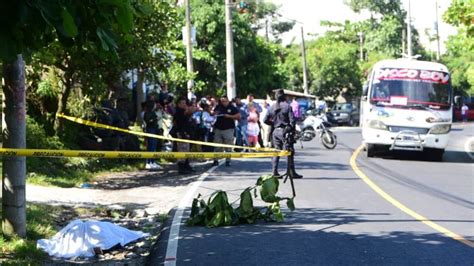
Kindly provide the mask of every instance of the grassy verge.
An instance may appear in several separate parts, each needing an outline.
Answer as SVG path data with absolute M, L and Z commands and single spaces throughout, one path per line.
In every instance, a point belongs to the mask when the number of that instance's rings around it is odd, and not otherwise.
M 46 165 L 40 165 L 41 160 L 59 160 L 61 159 L 40 158 L 33 158 L 37 161 L 27 161 L 28 174 L 27 175 L 27 183 L 45 186 L 72 187 L 79 186 L 83 183 L 89 182 L 93 182 L 96 177 L 106 172 L 116 172 L 131 171 L 139 169 L 143 166 L 143 162 L 136 160 L 104 160 L 76 158 L 69 158 L 66 160 L 62 159 L 66 163 L 46 163 Z
M 71 221 L 75 219 L 92 220 L 100 220 L 104 219 L 109 220 L 124 220 L 128 223 L 134 219 L 132 215 L 133 209 L 116 210 L 110 209 L 104 206 L 92 208 L 73 207 L 28 203 L 27 206 L 27 239 L 13 238 L 7 239 L 0 234 L 0 265 L 41 265 L 47 259 L 48 255 L 35 247 L 37 240 L 45 238 L 50 238 Z M 132 223 L 132 230 L 138 230 L 151 233 L 156 235 L 157 226 L 153 224 Z M 161 214 L 154 218 L 162 224 L 169 218 L 166 214 Z M 0 216 L 2 215 L 0 207 Z
M 52 237 L 59 230 L 68 224 L 70 221 L 79 217 L 86 219 L 90 217 L 120 217 L 121 214 L 117 211 L 109 210 L 105 207 L 89 208 L 77 208 L 62 206 L 54 206 L 43 204 L 27 203 L 27 236 L 25 240 L 17 237 L 11 238 L 6 238 L 0 234 L 0 265 L 40 265 L 44 259 L 48 257 L 46 253 L 36 248 L 36 244 L 37 240 Z M 0 207 L 0 217 L 2 214 Z M 1 205 L 1 197 L 0 202 Z
M 53 226 L 55 218 L 60 216 L 62 208 L 47 205 L 27 203 L 27 238 L 23 239 L 15 237 L 10 239 L 0 235 L 0 264 L 5 265 L 38 265 L 41 260 L 46 257 L 46 254 L 36 248 L 36 240 L 44 238 L 48 238 L 54 235 L 57 231 Z
M 126 171 L 135 170 L 144 164 L 144 160 L 105 159 L 87 158 L 51 158 L 27 157 L 27 182 L 45 186 L 74 187 L 86 182 L 93 182 L 95 177 L 103 172 Z M 79 140 L 80 142 L 79 134 L 88 131 L 77 124 L 66 124 L 63 137 L 52 135 L 52 132 L 46 132 L 46 125 L 53 126 L 40 117 L 39 119 L 27 116 L 27 132 L 26 137 L 27 147 L 33 149 L 51 149 L 55 150 L 62 149 L 80 149 Z M 140 139 L 141 148 L 144 140 Z

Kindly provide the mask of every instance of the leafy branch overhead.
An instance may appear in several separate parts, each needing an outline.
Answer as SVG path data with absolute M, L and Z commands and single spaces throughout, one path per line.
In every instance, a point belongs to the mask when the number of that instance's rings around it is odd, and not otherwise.
M 276 195 L 278 191 L 279 183 L 278 178 L 271 175 L 260 176 L 255 187 L 247 187 L 240 195 L 240 203 L 238 207 L 234 209 L 232 205 L 228 200 L 227 193 L 221 190 L 217 191 L 210 195 L 209 199 L 206 201 L 202 199 L 200 194 L 193 201 L 190 216 L 186 223 L 191 226 L 198 225 L 212 227 L 226 226 L 242 224 L 252 224 L 259 220 L 270 221 L 275 221 L 282 222 L 284 217 L 280 207 L 280 201 L 286 200 L 287 206 L 291 211 L 295 209 L 293 198 L 284 197 L 280 197 Z M 253 197 L 257 198 L 258 191 L 261 199 L 265 202 L 270 204 L 267 207 L 261 208 L 254 207 Z
M 84 1 L 42 0 L 35 1 L 0 1 L 0 21 L 2 25 L 0 32 L 0 58 L 4 60 L 11 60 L 18 54 L 29 54 L 45 47 L 57 38 L 66 48 L 75 45 L 80 46 L 92 41 L 106 51 L 115 51 L 118 47 L 116 42 L 117 36 L 122 35 L 131 40 L 130 36 L 133 25 L 133 18 L 134 10 L 130 1 L 114 0 L 99 0 L 83 2 Z

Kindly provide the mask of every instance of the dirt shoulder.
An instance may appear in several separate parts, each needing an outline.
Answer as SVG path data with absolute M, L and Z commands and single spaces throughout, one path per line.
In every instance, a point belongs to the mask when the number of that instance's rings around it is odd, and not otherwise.
M 144 210 L 149 214 L 165 214 L 178 204 L 186 189 L 187 185 L 197 179 L 198 176 L 210 167 L 210 163 L 199 163 L 194 166 L 196 172 L 190 175 L 178 175 L 175 164 L 163 165 L 163 170 L 153 171 L 144 170 L 140 171 L 104 174 L 98 177 L 95 182 L 88 184 L 88 188 L 70 188 L 48 187 L 33 185 L 27 185 L 26 192 L 27 201 L 34 202 L 57 205 L 88 207 L 106 206 L 112 209 L 140 209 Z
M 195 173 L 188 175 L 178 175 L 176 164 L 162 165 L 164 169 L 156 171 L 143 170 L 139 171 L 115 173 L 106 173 L 96 178 L 95 182 L 88 184 L 82 188 L 70 188 L 48 187 L 27 184 L 26 193 L 27 202 L 59 206 L 63 208 L 61 214 L 56 217 L 54 226 L 58 231 L 74 219 L 108 221 L 132 230 L 137 230 L 151 233 L 149 237 L 112 250 L 105 251 L 91 259 L 76 258 L 68 260 L 59 260 L 51 258 L 41 263 L 47 265 L 87 264 L 102 265 L 143 265 L 153 245 L 157 240 L 164 220 L 171 209 L 177 206 L 187 190 L 187 186 L 194 181 L 204 172 L 211 167 L 211 162 L 194 163 Z

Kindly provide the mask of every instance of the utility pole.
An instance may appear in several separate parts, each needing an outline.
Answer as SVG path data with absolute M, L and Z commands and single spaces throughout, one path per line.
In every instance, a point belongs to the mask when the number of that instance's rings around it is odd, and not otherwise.
M 438 11 L 438 1 L 435 1 L 436 7 L 436 17 L 435 28 L 436 32 L 437 48 L 436 60 L 439 61 L 440 61 L 440 43 L 439 28 Z
M 359 53 L 360 51 L 359 57 L 360 55 L 360 61 L 364 61 L 363 46 L 363 40 L 364 36 L 363 32 L 358 32 L 359 39 L 360 45 L 360 49 Z
M 268 19 L 266 19 L 265 22 L 265 36 L 267 43 L 269 40 L 269 36 L 268 23 Z
M 194 71 L 193 66 L 192 45 L 192 31 L 191 18 L 190 14 L 191 12 L 189 0 L 184 0 L 185 8 L 185 14 L 186 24 L 185 28 L 186 40 L 186 53 L 187 65 L 186 63 L 188 73 L 193 73 Z M 191 78 L 187 83 L 187 87 L 188 93 L 192 92 L 192 90 L 194 86 L 194 82 Z
M 412 44 L 411 27 L 411 2 L 412 1 L 408 0 L 408 11 L 407 28 L 407 41 L 408 39 L 407 46 L 408 58 L 412 59 Z
M 306 57 L 305 46 L 304 35 L 303 26 L 301 26 L 301 39 L 302 37 L 301 46 L 302 51 L 303 69 L 303 86 L 304 92 L 305 94 L 309 94 L 308 89 L 308 85 L 307 68 Z
M 406 54 L 406 29 L 403 29 L 402 32 L 402 55 Z
M 232 19 L 232 0 L 225 0 L 225 13 L 226 35 L 226 61 L 227 83 L 227 97 L 231 100 L 236 97 L 235 69 L 234 64 L 234 53 L 233 42 Z

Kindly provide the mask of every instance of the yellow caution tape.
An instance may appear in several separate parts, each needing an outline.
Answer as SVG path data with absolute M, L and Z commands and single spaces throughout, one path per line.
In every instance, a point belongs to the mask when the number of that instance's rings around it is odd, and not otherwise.
M 167 137 L 160 135 L 153 134 L 135 131 L 125 129 L 111 126 L 79 118 L 69 116 L 62 114 L 57 114 L 57 117 L 63 118 L 68 120 L 74 122 L 85 125 L 94 127 L 108 129 L 122 132 L 139 136 L 154 138 L 172 141 L 182 142 L 187 143 L 201 145 L 216 147 L 229 148 L 245 149 L 250 150 L 270 152 L 281 152 L 281 151 L 273 148 L 255 147 L 248 147 L 233 145 L 214 143 L 205 142 L 192 140 L 181 139 L 177 138 Z
M 28 157 L 76 157 L 99 158 L 113 158 L 136 159 L 149 159 L 153 158 L 158 159 L 158 158 L 171 159 L 208 159 L 231 158 L 258 158 L 278 156 L 287 156 L 291 153 L 289 151 L 269 152 L 247 153 L 204 152 L 141 152 L 119 151 L 102 151 L 80 150 L 61 150 L 39 149 L 24 149 L 0 148 L 0 156 L 13 157 L 21 156 Z

